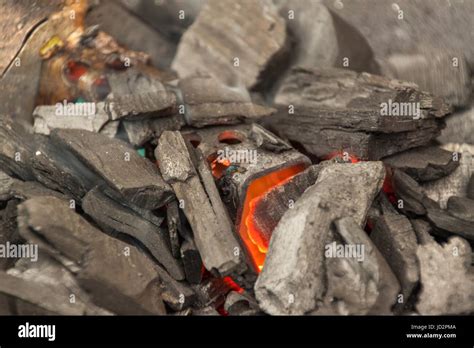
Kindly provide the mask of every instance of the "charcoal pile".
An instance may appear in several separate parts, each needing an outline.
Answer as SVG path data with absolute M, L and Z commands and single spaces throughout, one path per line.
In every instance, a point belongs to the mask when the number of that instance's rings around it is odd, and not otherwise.
M 315 1 L 277 0 L 131 2 L 79 1 L 0 3 L 0 19 L 19 28 L 8 32 L 0 56 L 11 63 L 0 67 L 0 315 L 237 315 L 393 315 L 474 314 L 474 154 L 471 73 L 473 53 L 452 42 L 448 49 L 429 47 L 417 53 L 402 45 L 389 50 L 381 39 L 361 24 L 358 10 Z M 416 44 L 424 38 L 417 27 L 403 26 L 402 30 Z M 395 9 L 390 1 L 373 8 L 382 16 Z M 460 12 L 474 14 L 472 4 L 457 3 Z M 407 13 L 430 11 L 427 4 L 413 10 L 407 3 Z

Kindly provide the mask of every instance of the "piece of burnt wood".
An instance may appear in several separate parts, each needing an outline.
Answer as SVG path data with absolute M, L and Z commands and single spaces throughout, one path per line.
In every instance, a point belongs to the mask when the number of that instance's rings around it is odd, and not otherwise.
M 202 277 L 202 262 L 200 254 L 195 245 L 193 241 L 191 240 L 186 240 L 182 243 L 180 252 L 186 279 L 189 283 L 194 284 L 200 284 Z
M 417 244 L 417 239 L 410 222 L 406 217 L 395 212 L 384 209 L 382 216 L 376 220 L 375 225 L 371 233 L 370 238 L 387 261 L 400 282 L 401 286 L 401 293 L 403 296 L 403 303 L 405 304 L 419 280 L 419 268 L 416 256 Z
M 50 189 L 61 192 L 70 197 L 79 200 L 92 188 L 103 181 L 99 176 L 94 173 L 87 167 L 75 156 L 68 151 L 52 143 L 50 138 L 42 135 L 36 135 L 31 160 L 31 166 L 35 179 Z
M 171 115 L 175 112 L 176 98 L 174 94 L 168 91 L 163 88 L 163 91 L 150 91 L 119 96 L 112 97 L 107 103 L 107 110 L 112 120 L 123 119 L 130 119 L 139 120 L 145 118 L 165 116 Z
M 82 201 L 82 207 L 85 213 L 91 217 L 102 229 L 111 233 L 123 233 L 132 237 L 140 241 L 156 260 L 161 263 L 171 276 L 178 280 L 184 279 L 184 273 L 181 266 L 171 253 L 168 234 L 164 229 L 145 219 L 127 207 L 111 199 L 101 192 L 99 188 L 95 188 L 85 195 Z
M 26 132 L 24 128 L 4 115 L 0 119 L 0 167 L 7 175 L 19 177 L 24 180 L 34 180 L 29 164 L 29 159 L 32 155 L 33 141 L 32 135 Z
M 126 201 L 145 209 L 156 209 L 167 203 L 172 197 L 172 191 L 168 184 L 164 182 L 157 168 L 147 159 L 141 157 L 125 143 L 116 139 L 111 139 L 103 135 L 80 130 L 54 130 L 51 135 L 53 142 L 59 147 L 69 151 L 79 159 L 94 172 L 107 182 L 110 187 L 120 193 Z
M 356 132 L 344 129 L 317 128 L 312 126 L 312 122 L 305 124 L 292 121 L 291 117 L 286 119 L 281 119 L 274 117 L 270 119 L 271 123 L 270 127 L 276 131 L 279 135 L 301 145 L 307 152 L 320 158 L 324 158 L 336 151 L 345 151 L 361 159 L 368 160 L 378 160 L 382 158 L 411 148 L 425 145 L 440 134 L 441 125 L 436 120 L 429 119 L 422 123 L 417 131 L 409 131 L 397 133 L 378 133 Z
M 138 148 L 150 140 L 158 139 L 165 130 L 173 131 L 180 130 L 185 125 L 184 116 L 178 113 L 173 115 L 134 121 L 123 120 L 121 123 L 127 137 L 127 141 Z
M 393 168 L 399 169 L 403 171 L 419 182 L 424 181 L 436 180 L 448 175 L 454 171 L 459 165 L 459 160 L 454 160 L 455 157 L 453 153 L 436 146 L 427 146 L 408 150 L 385 158 L 384 157 L 383 162 Z
M 458 110 L 449 116 L 445 119 L 446 123 L 446 127 L 442 131 L 441 135 L 438 138 L 439 141 L 444 144 L 451 143 L 461 143 L 474 144 L 474 134 L 471 129 L 474 129 L 474 102 L 471 102 L 471 105 L 466 109 Z
M 196 127 L 202 127 L 211 125 L 234 124 L 240 123 L 247 120 L 254 121 L 263 117 L 272 115 L 276 110 L 265 106 L 258 105 L 253 103 L 248 92 L 245 88 L 230 87 L 211 77 L 191 77 L 180 80 L 179 85 L 185 108 L 185 116 L 187 124 Z
M 79 286 L 73 275 L 54 260 L 46 255 L 42 255 L 36 262 L 24 259 L 17 262 L 14 268 L 9 269 L 7 273 L 16 278 L 27 282 L 21 286 L 29 288 L 31 286 L 31 292 L 21 288 L 10 294 L 15 298 L 17 315 L 43 315 L 47 314 L 66 315 L 71 315 L 71 311 L 75 311 L 73 315 L 111 315 L 112 313 L 93 304 L 90 299 L 88 294 Z M 54 294 L 54 300 L 52 296 L 46 297 L 48 291 Z M 16 291 L 22 296 L 16 297 Z M 50 312 L 54 309 L 53 313 Z
M 94 304 L 118 314 L 163 314 L 161 300 L 157 293 L 159 283 L 157 276 L 157 265 L 137 248 L 107 235 L 94 227 L 70 208 L 67 202 L 54 197 L 36 197 L 22 203 L 18 208 L 19 234 L 28 241 L 44 241 L 39 245 L 40 253 L 45 252 L 64 265 L 65 260 L 69 260 L 69 268 L 74 270 L 75 277 L 81 287 L 89 293 Z M 42 248 L 45 243 L 49 248 Z
M 263 312 L 261 312 L 255 299 L 251 298 L 247 293 L 240 293 L 236 291 L 231 291 L 227 296 L 224 305 L 224 309 L 229 315 L 234 316 L 244 316 L 263 315 Z
M 180 256 L 180 247 L 179 232 L 178 230 L 181 223 L 179 213 L 178 201 L 174 200 L 166 204 L 166 221 L 169 235 L 171 250 L 172 255 L 177 258 Z
M 268 0 L 263 0 L 258 2 L 246 0 L 236 1 L 227 0 L 221 1 L 212 0 L 205 3 L 195 21 L 182 37 L 172 64 L 172 69 L 178 72 L 181 78 L 193 75 L 206 73 L 220 80 L 228 85 L 243 85 L 249 89 L 270 78 L 270 74 L 274 74 L 285 55 L 288 45 L 285 21 L 280 17 L 274 4 Z M 252 36 L 252 40 L 247 39 Z
M 474 158 L 473 153 L 466 151 L 454 151 L 452 152 L 458 155 L 459 165 L 451 174 L 438 180 L 421 184 L 428 197 L 438 202 L 443 209 L 446 208 L 449 197 L 453 196 L 466 197 L 470 178 L 474 172 Z
M 449 211 L 436 208 L 427 209 L 427 218 L 435 227 L 432 233 L 445 238 L 454 234 L 460 236 L 474 242 L 474 221 L 467 221 L 459 218 L 449 213 Z
M 216 272 L 221 275 L 227 275 L 234 272 L 239 273 L 243 272 L 246 268 L 239 245 L 232 230 L 227 230 L 220 221 L 221 217 L 216 215 L 216 211 L 203 186 L 189 155 L 185 141 L 179 132 L 165 131 L 160 138 L 155 153 L 164 180 L 172 186 L 177 197 L 184 206 L 183 210 L 193 230 L 196 245 L 200 253 L 205 267 L 212 272 Z
M 199 284 L 193 285 L 191 286 L 195 292 L 197 297 L 195 305 L 196 307 L 201 308 L 207 307 L 211 305 L 215 308 L 217 308 L 224 304 L 226 295 L 231 289 L 228 283 L 222 278 L 217 278 L 210 276 Z
M 93 132 L 99 132 L 109 120 L 109 116 L 106 111 L 104 102 L 91 104 L 87 103 L 78 103 L 71 107 L 71 112 L 67 111 L 68 106 L 59 103 L 59 105 L 45 105 L 37 106 L 33 112 L 34 122 L 34 129 L 35 133 L 40 134 L 49 135 L 52 129 L 81 129 Z M 64 108 L 64 114 L 57 114 L 59 108 Z
M 70 303 L 69 298 L 66 299 L 56 295 L 58 290 L 53 286 L 49 286 L 44 284 L 32 282 L 21 278 L 10 275 L 0 270 L 0 293 L 12 296 L 17 300 L 20 300 L 33 306 L 34 305 L 41 308 L 36 314 L 49 315 L 53 314 L 60 315 L 84 315 L 84 308 Z
M 417 215 L 425 215 L 428 208 L 433 209 L 439 208 L 437 204 L 425 194 L 424 190 L 414 179 L 404 172 L 400 170 L 394 170 L 392 177 L 392 185 L 395 193 L 398 199 L 398 208 L 404 213 L 411 213 Z
M 260 231 L 266 241 L 269 242 L 271 235 L 284 213 L 293 205 L 306 189 L 315 183 L 318 173 L 321 167 L 316 165 L 308 168 L 302 172 L 297 174 L 286 181 L 264 193 L 253 207 L 253 216 L 250 222 L 256 229 Z
M 0 201 L 7 201 L 14 198 L 24 200 L 38 196 L 55 196 L 59 198 L 66 198 L 61 193 L 51 190 L 47 188 L 40 183 L 33 181 L 22 181 L 11 177 L 0 170 Z
M 472 264 L 472 251 L 468 242 L 458 237 L 452 237 L 444 246 L 434 242 L 419 246 L 417 252 L 420 268 L 421 289 L 416 306 L 417 311 L 423 315 L 440 315 L 467 314 L 474 311 L 474 274 Z
M 334 221 L 335 232 L 335 240 L 340 241 L 340 245 L 349 246 L 355 250 L 362 247 L 361 259 L 348 255 L 342 258 L 336 257 L 326 257 L 327 281 L 327 291 L 323 304 L 313 314 L 335 313 L 333 314 L 391 314 L 391 308 L 395 301 L 400 289 L 399 283 L 382 254 L 372 242 L 364 230 L 350 216 Z
M 184 282 L 180 282 L 174 279 L 164 270 L 157 266 L 156 271 L 158 274 L 160 280 L 161 298 L 169 307 L 175 311 L 181 311 L 187 308 L 195 303 L 197 298 L 195 292 L 188 284 Z
M 286 108 L 288 115 L 288 105 L 294 105 L 294 115 L 290 116 L 295 120 L 300 118 L 299 109 L 308 117 L 312 117 L 314 124 L 320 127 L 341 127 L 361 131 L 382 132 L 386 133 L 416 130 L 423 119 L 431 117 L 443 117 L 451 111 L 450 107 L 440 98 L 419 90 L 415 84 L 404 82 L 366 73 L 357 73 L 351 70 L 331 68 L 323 69 L 297 67 L 292 69 L 275 96 L 275 104 L 282 107 Z M 384 117 L 381 112 L 381 103 L 386 103 L 390 101 L 400 103 L 406 102 L 419 103 L 419 110 L 420 114 L 398 115 L 388 115 Z M 307 109 L 312 110 L 311 114 L 305 113 Z
M 276 95 L 275 104 L 280 111 L 269 121 L 274 129 L 285 138 L 299 143 L 309 152 L 317 156 L 325 156 L 334 151 L 344 150 L 364 159 L 378 159 L 414 147 L 425 145 L 431 140 L 438 136 L 443 126 L 443 121 L 435 119 L 444 116 L 451 111 L 443 101 L 417 89 L 415 85 L 365 73 L 360 74 L 344 69 L 316 69 L 294 68 L 285 80 Z M 388 110 L 393 104 L 407 109 L 398 114 L 390 115 L 390 110 L 384 115 L 382 106 L 386 104 Z
M 474 222 L 474 200 L 468 199 L 470 198 L 451 196 L 447 203 L 447 208 L 450 214 L 460 219 L 471 222 Z
M 382 162 L 362 162 L 354 164 L 331 164 L 321 169 L 315 184 L 307 189 L 295 204 L 293 208 L 288 210 L 283 216 L 273 233 L 263 269 L 259 276 L 255 285 L 255 294 L 261 308 L 269 314 L 303 314 L 315 309 L 318 299 L 322 299 L 326 290 L 324 264 L 324 249 L 326 244 L 331 242 L 330 233 L 330 226 L 334 220 L 349 215 L 353 216 L 356 222 L 360 227 L 364 224 L 369 207 L 381 188 L 385 175 L 385 170 Z

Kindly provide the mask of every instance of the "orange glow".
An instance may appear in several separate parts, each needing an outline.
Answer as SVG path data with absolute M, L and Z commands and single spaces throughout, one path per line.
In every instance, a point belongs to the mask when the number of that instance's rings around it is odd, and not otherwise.
M 262 270 L 271 235 L 260 231 L 254 223 L 254 211 L 258 201 L 262 199 L 263 195 L 271 189 L 288 181 L 292 177 L 305 169 L 306 165 L 301 164 L 278 170 L 262 177 L 256 179 L 252 181 L 248 188 L 243 208 L 241 221 L 239 230 L 239 234 L 254 264 L 255 268 L 259 272 Z
M 222 177 L 224 172 L 231 164 L 230 160 L 226 158 L 221 159 L 216 155 L 211 155 L 209 159 L 208 157 L 208 161 L 210 164 L 212 173 L 214 177 L 218 179 Z

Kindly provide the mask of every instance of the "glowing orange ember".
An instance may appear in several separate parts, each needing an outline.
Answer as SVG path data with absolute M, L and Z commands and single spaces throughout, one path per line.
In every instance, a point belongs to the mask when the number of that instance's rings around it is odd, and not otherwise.
M 222 177 L 225 171 L 231 164 L 231 163 L 227 158 L 223 158 L 221 159 L 216 155 L 211 155 L 208 161 L 210 164 L 212 173 L 214 177 L 218 179 Z
M 264 194 L 273 188 L 286 182 L 292 177 L 302 171 L 307 167 L 303 164 L 302 164 L 278 170 L 262 177 L 256 179 L 249 185 L 243 207 L 242 216 L 239 230 L 239 234 L 246 247 L 249 254 L 254 264 L 256 270 L 260 271 L 263 267 L 264 262 L 268 247 L 270 236 L 258 229 L 253 222 L 254 212 L 255 207 Z

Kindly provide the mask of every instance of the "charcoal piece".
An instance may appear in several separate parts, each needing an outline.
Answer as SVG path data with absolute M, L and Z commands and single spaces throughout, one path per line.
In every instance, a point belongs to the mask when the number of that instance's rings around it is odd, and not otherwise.
M 474 311 L 474 274 L 471 262 L 471 248 L 468 242 L 458 237 L 452 237 L 446 244 L 440 245 L 434 242 L 418 246 L 417 254 L 420 266 L 420 278 L 422 286 L 418 298 L 416 306 L 417 311 L 423 315 L 432 315 L 467 314 Z
M 216 209 L 219 209 L 208 196 L 193 165 L 187 147 L 183 138 L 179 132 L 173 132 L 165 131 L 160 138 L 155 153 L 164 180 L 172 186 L 177 197 L 184 205 L 184 212 L 193 230 L 196 245 L 200 253 L 205 267 L 212 272 L 217 272 L 222 275 L 227 275 L 233 272 L 239 273 L 245 270 L 245 264 L 240 253 L 235 253 L 240 249 L 231 229 L 226 229 L 227 224 L 217 213 Z
M 84 315 L 84 308 L 70 303 L 69 298 L 66 300 L 63 298 L 51 294 L 56 294 L 57 289 L 53 286 L 49 286 L 44 284 L 36 283 L 10 275 L 0 270 L 0 293 L 15 297 L 17 299 L 36 306 L 40 307 L 42 315 L 48 314 L 65 315 Z
M 113 314 L 108 311 L 94 305 L 90 300 L 88 295 L 78 284 L 73 275 L 54 260 L 43 254 L 36 262 L 23 259 L 16 263 L 15 267 L 8 270 L 8 274 L 16 278 L 26 281 L 23 287 L 32 287 L 31 292 L 26 291 L 23 289 L 19 290 L 21 295 L 17 300 L 16 293 L 10 293 L 16 300 L 16 310 L 18 315 L 43 315 L 48 313 L 59 315 L 71 315 L 71 311 L 74 311 L 73 315 L 108 315 Z M 48 291 L 55 294 L 46 298 Z M 54 308 L 54 313 L 50 312 Z
M 107 103 L 107 109 L 111 119 L 113 120 L 124 119 L 129 119 L 138 120 L 146 118 L 172 115 L 175 111 L 176 101 L 175 95 L 171 92 L 167 91 L 163 87 L 163 91 L 151 91 L 117 96 L 113 96 Z
M 186 283 L 177 281 L 171 277 L 169 275 L 166 271 L 158 267 L 156 270 L 159 276 L 160 280 L 161 297 L 163 301 L 175 311 L 181 311 L 187 308 L 192 305 L 196 302 L 197 298 L 196 294 L 192 288 Z
M 288 105 L 294 105 L 294 119 L 299 119 L 299 108 L 306 117 L 312 117 L 313 122 L 320 127 L 342 127 L 361 131 L 398 132 L 416 130 L 426 117 L 443 117 L 451 111 L 450 107 L 440 99 L 418 89 L 416 85 L 404 82 L 366 73 L 357 73 L 351 70 L 331 68 L 323 69 L 309 69 L 301 67 L 294 67 L 281 86 L 275 97 L 275 104 L 286 108 L 288 114 Z M 393 102 L 419 102 L 419 108 L 407 108 L 399 115 L 383 114 L 381 103 L 388 103 L 390 99 Z M 391 111 L 394 106 L 387 105 L 387 111 Z M 310 109 L 313 113 L 304 113 Z
M 222 278 L 209 277 L 201 282 L 200 284 L 192 285 L 192 287 L 195 292 L 197 296 L 195 306 L 201 308 L 207 307 L 211 305 L 215 308 L 217 308 L 224 304 L 226 295 L 231 289 L 228 283 Z
M 469 104 L 469 99 L 471 91 L 470 80 L 470 72 L 463 54 L 464 50 L 452 51 L 431 47 L 427 45 L 420 45 L 416 51 L 410 54 L 396 53 L 389 55 L 383 65 L 383 75 L 406 81 L 414 82 L 423 90 L 444 98 L 449 104 L 459 107 L 463 107 Z M 453 67 L 453 57 L 457 58 L 457 65 Z
M 448 211 L 440 209 L 432 208 L 427 210 L 427 217 L 430 222 L 436 227 L 433 231 L 433 233 L 445 238 L 453 234 L 460 236 L 474 242 L 474 222 L 464 220 L 452 215 Z
M 271 189 L 262 195 L 260 199 L 258 199 L 253 207 L 253 216 L 251 224 L 263 234 L 266 240 L 270 240 L 271 234 L 286 211 L 293 205 L 306 189 L 315 183 L 320 167 L 316 165 L 310 167 L 304 171 L 297 174 L 283 183 Z
M 143 51 L 150 55 L 153 65 L 162 68 L 169 68 L 174 54 L 175 46 L 161 34 L 132 14 L 123 7 L 120 3 L 112 1 L 101 2 L 98 6 L 94 6 L 87 15 L 86 20 L 86 25 L 100 25 L 100 29 L 119 39 L 121 44 L 135 51 Z
M 184 118 L 181 114 L 176 114 L 171 116 L 165 116 L 161 117 L 135 121 L 129 121 L 125 120 L 121 122 L 127 136 L 129 142 L 134 146 L 139 147 L 151 140 L 158 139 L 164 131 L 173 131 L 180 130 L 185 124 Z
M 192 284 L 198 284 L 201 282 L 202 274 L 202 261 L 199 252 L 194 244 L 193 240 L 185 240 L 181 246 L 181 257 L 187 281 Z
M 365 73 L 360 74 L 346 69 L 310 69 L 298 67 L 293 69 L 285 79 L 277 92 L 274 102 L 279 111 L 269 122 L 278 133 L 289 140 L 299 143 L 310 153 L 322 157 L 342 149 L 361 158 L 373 160 L 415 147 L 425 145 L 438 136 L 443 126 L 443 121 L 438 119 L 449 113 L 450 109 L 443 101 L 417 89 L 415 85 Z
M 470 198 L 451 196 L 447 203 L 447 208 L 450 214 L 460 219 L 474 223 L 474 200 L 468 199 Z
M 191 77 L 180 80 L 179 85 L 185 107 L 185 115 L 187 124 L 196 127 L 202 127 L 211 125 L 236 124 L 248 120 L 254 121 L 263 117 L 272 115 L 276 110 L 268 107 L 259 105 L 252 103 L 250 96 L 245 88 L 241 88 L 229 87 L 218 80 L 211 77 Z
M 34 180 L 29 164 L 29 160 L 32 154 L 33 144 L 33 138 L 31 134 L 28 134 L 23 127 L 16 123 L 6 117 L 0 117 L 0 167 L 7 175 L 19 177 L 24 180 Z
M 112 232 L 117 232 L 126 234 L 140 241 L 159 263 L 160 262 L 172 277 L 178 280 L 184 279 L 184 273 L 179 263 L 172 255 L 170 249 L 168 235 L 163 229 L 143 218 L 127 207 L 111 199 L 95 188 L 85 195 L 82 202 L 82 207 L 85 213 L 92 217 L 95 222 L 105 230 Z
M 441 208 L 446 209 L 449 197 L 453 196 L 466 197 L 470 178 L 474 171 L 474 161 L 473 154 L 467 151 L 457 151 L 457 150 L 452 153 L 457 153 L 459 161 L 459 166 L 450 175 L 435 181 L 424 183 L 422 184 L 423 188 L 427 195 L 429 197 L 440 204 Z
M 395 133 L 371 133 L 354 131 L 346 129 L 335 129 L 315 127 L 313 120 L 304 121 L 300 118 L 297 122 L 291 117 L 279 118 L 281 117 L 274 117 L 270 119 L 271 127 L 281 136 L 301 145 L 307 152 L 321 158 L 324 158 L 336 152 L 343 150 L 360 159 L 369 160 L 378 160 L 387 156 L 415 147 L 424 146 L 438 136 L 442 127 L 442 123 L 429 119 L 421 123 L 418 130 Z M 314 114 L 314 110 L 309 113 Z
M 327 313 L 348 314 L 389 314 L 399 292 L 400 286 L 398 281 L 384 257 L 368 236 L 354 220 L 346 217 L 335 221 L 336 235 L 336 240 L 341 240 L 341 245 L 350 246 L 355 250 L 362 250 L 361 259 L 347 255 L 343 258 L 332 258 L 326 257 L 326 262 L 328 289 L 324 301 L 324 305 L 311 314 Z
M 102 129 L 109 120 L 109 116 L 105 109 L 105 104 L 101 102 L 102 103 L 79 103 L 66 105 L 59 103 L 56 105 L 45 105 L 37 106 L 33 112 L 34 122 L 34 129 L 35 133 L 40 134 L 49 135 L 52 129 L 80 129 L 98 133 Z M 58 107 L 62 111 L 58 115 Z
M 11 177 L 7 175 L 0 170 L 0 201 L 7 201 L 14 198 L 24 200 L 38 196 L 55 196 L 59 198 L 66 198 L 61 193 L 51 190 L 39 183 L 34 181 L 22 181 Z
M 410 221 L 412 225 L 414 231 L 416 235 L 418 244 L 423 245 L 435 241 L 431 234 L 432 229 L 430 225 L 427 221 L 420 219 L 411 219 Z
M 179 76 L 183 78 L 196 74 L 208 74 L 230 86 L 239 84 L 249 88 L 254 87 L 267 78 L 271 67 L 274 72 L 278 67 L 278 63 L 284 58 L 287 48 L 287 38 L 286 27 L 284 19 L 278 15 L 277 10 L 271 1 L 265 0 L 257 2 L 253 1 L 241 1 L 237 2 L 229 0 L 220 1 L 212 0 L 205 3 L 194 22 L 183 35 L 179 44 L 176 55 L 172 64 L 172 69 L 178 72 Z M 252 40 L 247 39 L 252 36 Z
M 121 241 L 108 236 L 91 225 L 83 218 L 72 210 L 66 202 L 54 197 L 36 197 L 23 202 L 18 208 L 18 218 L 20 235 L 28 241 L 36 242 L 40 240 L 40 253 L 45 252 L 64 265 L 66 259 L 73 266 L 76 280 L 81 287 L 89 293 L 91 300 L 94 304 L 117 314 L 163 314 L 161 301 L 158 294 L 159 286 L 157 275 L 157 266 L 137 248 Z M 45 244 L 50 248 L 43 248 Z
M 248 294 L 240 293 L 236 291 L 231 291 L 227 296 L 224 305 L 224 309 L 229 315 L 234 316 L 241 316 L 262 315 L 263 313 L 259 310 L 258 305 L 255 299 L 251 298 Z
M 116 139 L 110 139 L 103 135 L 79 130 L 56 130 L 51 134 L 54 143 L 68 150 L 77 157 L 87 166 L 103 179 L 113 189 L 117 191 L 129 202 L 145 209 L 155 209 L 161 207 L 172 198 L 171 188 L 163 180 L 157 168 L 148 160 L 139 156 L 136 152 L 121 141 Z
M 91 189 L 96 185 L 102 182 L 101 178 L 96 175 L 73 155 L 68 151 L 53 144 L 49 138 L 44 136 L 36 136 L 35 140 L 34 154 L 31 158 L 31 164 L 33 173 L 36 180 L 52 190 L 59 191 L 70 197 L 79 200 Z
M 408 218 L 402 215 L 388 211 L 384 211 L 382 216 L 376 222 L 370 237 L 374 244 L 385 258 L 400 282 L 401 286 L 401 293 L 403 296 L 403 303 L 406 303 L 414 288 L 419 280 L 419 268 L 416 256 L 417 244 L 417 240 L 416 235 Z
M 394 170 L 392 178 L 392 183 L 394 191 L 400 203 L 400 210 L 405 213 L 412 213 L 418 215 L 425 215 L 427 208 L 435 209 L 438 208 L 437 204 L 429 198 L 426 195 L 423 188 L 412 178 L 407 174 L 400 170 Z
M 255 294 L 260 306 L 268 314 L 302 314 L 315 309 L 317 300 L 322 298 L 325 292 L 324 247 L 330 240 L 330 226 L 334 220 L 349 215 L 353 216 L 356 222 L 360 227 L 365 221 L 366 215 L 373 200 L 381 188 L 385 175 L 385 170 L 381 162 L 363 162 L 354 164 L 333 164 L 326 166 L 320 171 L 316 183 L 307 189 L 295 204 L 293 208 L 288 210 L 283 216 L 273 233 L 263 269 L 259 276 L 255 285 Z
M 384 158 L 383 162 L 393 168 L 399 169 L 403 171 L 419 182 L 439 179 L 452 173 L 459 165 L 459 161 L 455 161 L 454 158 L 453 153 L 436 146 L 428 146 L 413 149 Z
M 174 257 L 178 258 L 180 255 L 180 245 L 179 234 L 178 230 L 181 223 L 179 213 L 178 202 L 174 200 L 166 205 L 166 219 L 169 236 L 170 240 L 171 252 Z

